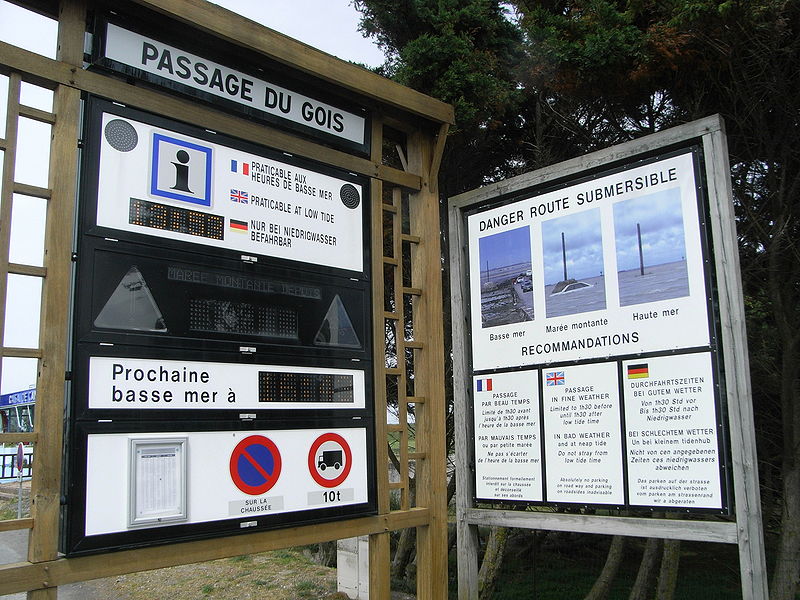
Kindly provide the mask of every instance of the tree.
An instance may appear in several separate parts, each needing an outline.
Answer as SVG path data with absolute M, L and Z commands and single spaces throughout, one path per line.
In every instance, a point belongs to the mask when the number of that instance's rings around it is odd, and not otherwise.
M 533 169 L 713 113 L 721 113 L 727 125 L 746 300 L 753 380 L 764 383 L 753 389 L 761 470 L 769 484 L 764 488 L 765 515 L 774 515 L 779 528 L 771 587 L 772 600 L 794 599 L 800 576 L 800 445 L 800 411 L 796 373 L 800 372 L 800 153 L 800 2 L 796 0 L 517 0 L 509 3 L 518 11 L 509 19 L 496 0 L 353 0 L 364 16 L 363 31 L 376 37 L 389 56 L 384 72 L 404 83 L 456 105 L 458 125 L 447 146 L 440 188 L 445 197 L 505 176 Z M 675 565 L 677 549 L 671 546 L 665 561 Z
M 800 258 L 797 243 L 800 224 L 800 153 L 797 148 L 800 108 L 800 5 L 797 1 L 759 0 L 753 2 L 709 0 L 658 2 L 620 2 L 589 0 L 581 2 L 519 2 L 523 26 L 531 43 L 531 72 L 540 86 L 587 101 L 600 96 L 602 112 L 614 127 L 631 133 L 646 114 L 647 98 L 666 97 L 669 106 L 655 125 L 659 127 L 719 112 L 727 125 L 735 191 L 745 291 L 763 310 L 749 314 L 750 328 L 775 339 L 756 340 L 754 347 L 771 352 L 766 356 L 756 355 L 751 362 L 756 380 L 778 380 L 774 397 L 756 390 L 756 410 L 759 426 L 769 430 L 758 439 L 782 438 L 780 477 L 782 483 L 780 529 L 776 565 L 771 582 L 773 600 L 794 599 L 800 575 L 800 525 L 795 517 L 800 509 L 800 411 L 796 381 L 800 360 Z M 780 417 L 772 421 L 763 418 L 766 412 Z

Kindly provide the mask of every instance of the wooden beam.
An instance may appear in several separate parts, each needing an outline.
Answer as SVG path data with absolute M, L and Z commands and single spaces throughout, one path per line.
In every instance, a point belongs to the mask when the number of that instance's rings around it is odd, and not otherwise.
M 475 495 L 474 470 L 472 462 L 473 420 L 468 391 L 472 381 L 469 367 L 467 319 L 468 309 L 470 305 L 467 278 L 462 275 L 468 271 L 466 233 L 461 210 L 451 204 L 448 208 L 451 321 L 453 364 L 453 375 L 455 453 L 457 554 L 458 558 L 457 574 L 458 600 L 478 600 L 478 562 L 479 550 L 478 527 L 467 520 L 467 511 L 472 508 Z
M 443 306 L 440 237 L 440 217 L 437 179 L 439 174 L 430 169 L 439 163 L 435 158 L 435 140 L 421 132 L 417 132 L 408 138 L 408 155 L 409 167 L 412 171 L 423 173 L 423 186 L 420 192 L 410 195 L 410 231 L 420 237 L 420 243 L 411 246 L 411 282 L 414 288 L 403 288 L 403 293 L 413 293 L 413 322 L 415 339 L 424 342 L 424 347 L 416 351 L 414 363 L 414 394 L 427 398 L 426 402 L 416 405 L 416 451 L 425 453 L 426 458 L 416 462 L 417 505 L 431 509 L 431 519 L 428 525 L 417 529 L 417 596 L 419 600 L 438 600 L 447 597 L 447 579 L 443 574 L 447 573 L 447 462 L 445 420 L 446 410 L 444 388 L 444 331 L 441 315 Z
M 33 518 L 24 518 L 22 519 L 0 520 L 0 532 L 9 531 L 19 530 L 24 529 L 29 529 L 33 527 Z
M 449 200 L 450 205 L 461 208 L 473 204 L 495 199 L 501 196 L 545 183 L 549 183 L 598 168 L 604 167 L 632 156 L 660 149 L 675 143 L 684 142 L 688 139 L 700 137 L 720 127 L 718 117 L 712 116 L 660 132 L 617 145 L 513 177 L 453 196 Z
M 724 358 L 728 413 L 728 429 L 731 442 L 731 455 L 739 550 L 743 600 L 765 600 L 769 597 L 764 543 L 754 417 L 753 412 L 745 312 L 740 272 L 738 240 L 736 230 L 727 142 L 721 119 L 717 128 L 703 137 L 704 151 L 708 165 L 707 174 L 710 215 L 718 283 L 722 349 Z
M 72 227 L 68 225 L 74 222 L 78 160 L 77 144 L 80 119 L 80 91 L 66 85 L 59 85 L 54 92 L 54 121 L 52 132 L 48 189 L 52 190 L 48 204 L 45 237 L 45 267 L 48 276 L 43 280 L 40 335 L 42 354 L 38 369 L 35 429 L 39 436 L 36 446 L 36 463 L 31 484 L 31 515 L 34 520 L 28 547 L 28 559 L 34 563 L 56 559 L 58 552 L 59 526 L 61 502 L 61 463 L 63 444 L 64 395 L 71 272 Z M 75 0 L 62 3 L 58 35 L 60 64 L 80 68 L 83 56 L 82 49 L 86 11 L 84 2 Z M 46 595 L 36 594 L 37 600 L 43 600 Z
M 101 74 L 72 67 L 66 64 L 46 58 L 5 43 L 0 42 L 0 55 L 5 63 L 14 70 L 52 80 L 120 103 L 156 113 L 168 118 L 190 123 L 261 145 L 298 155 L 349 171 L 380 179 L 413 190 L 421 189 L 421 179 L 418 174 L 410 173 L 326 147 L 270 127 L 264 124 L 253 126 L 253 122 L 171 95 L 136 86 Z
M 430 120 L 436 123 L 454 123 L 454 114 L 452 106 L 380 76 L 366 69 L 331 56 L 312 47 L 218 6 L 202 0 L 133 0 L 138 4 L 175 18 L 232 44 L 259 52 L 272 59 L 313 76 L 336 87 L 341 87 L 372 100 Z
M 384 310 L 384 285 L 372 284 L 372 300 L 373 374 L 375 441 L 376 487 L 378 514 L 388 514 L 390 510 L 388 471 L 387 421 L 386 416 L 387 407 L 386 392 L 384 320 L 381 316 Z M 371 596 L 377 598 L 388 597 L 390 593 L 390 537 L 388 533 L 379 533 L 368 536 L 369 591 Z M 373 282 L 383 282 L 384 256 L 383 213 L 381 209 L 383 192 L 383 182 L 373 178 L 371 182 L 370 243 Z M 377 164 L 383 161 L 383 121 L 377 114 L 372 121 L 372 135 L 371 160 Z
M 0 596 L 130 573 L 212 560 L 285 548 L 288 544 L 303 545 L 362 535 L 372 535 L 426 524 L 430 518 L 430 512 L 426 509 L 419 508 L 406 511 L 395 511 L 389 514 L 362 518 L 211 539 L 80 557 L 58 559 L 36 563 L 26 562 L 0 565 Z
M 497 526 L 570 532 L 668 539 L 725 543 L 737 543 L 737 524 L 733 522 L 668 519 L 635 518 L 629 517 L 563 514 L 547 512 L 497 510 L 493 509 L 470 509 L 465 512 L 465 522 L 475 525 L 486 526 Z
M 35 443 L 38 439 L 38 433 L 0 433 L 0 444 L 5 443 Z

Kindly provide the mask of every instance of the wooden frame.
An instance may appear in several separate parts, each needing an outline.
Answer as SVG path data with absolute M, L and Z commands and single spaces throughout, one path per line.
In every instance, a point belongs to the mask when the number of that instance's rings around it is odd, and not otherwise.
M 370 535 L 370 594 L 378 599 L 389 597 L 389 531 L 418 528 L 418 598 L 431 600 L 446 597 L 446 547 L 447 529 L 443 329 L 439 318 L 442 300 L 436 179 L 448 125 L 454 121 L 452 107 L 325 54 L 202 0 L 132 0 L 137 4 L 205 32 L 224 43 L 235 44 L 278 61 L 359 98 L 372 110 L 372 154 L 366 159 L 308 141 L 291 134 L 173 96 L 83 69 L 84 29 L 91 0 L 62 0 L 58 8 L 59 52 L 55 61 L 0 42 L 0 73 L 10 76 L 9 124 L 0 142 L 5 154 L 2 175 L 3 211 L 9 211 L 11 194 L 22 193 L 48 199 L 45 267 L 39 268 L 8 264 L 8 214 L 3 214 L 0 241 L 0 300 L 4 300 L 6 273 L 20 273 L 43 277 L 40 347 L 32 350 L 1 347 L 1 355 L 39 359 L 35 432 L 30 434 L 0 434 L 0 441 L 36 443 L 31 518 L 0 522 L 0 531 L 30 529 L 28 561 L 0 566 L 0 595 L 28 591 L 31 599 L 55 598 L 58 585 L 138 571 L 362 535 Z M 58 543 L 66 354 L 79 138 L 80 94 L 90 93 L 176 119 L 190 121 L 226 134 L 293 153 L 370 177 L 372 205 L 374 371 L 378 515 L 370 517 L 72 559 L 57 558 Z M 13 181 L 18 113 L 52 124 L 50 179 L 47 190 L 22 185 Z M 385 265 L 398 269 L 400 307 L 405 296 L 412 297 L 413 339 L 403 339 L 400 364 L 387 368 L 385 359 L 383 278 Z M 404 349 L 415 355 L 415 396 L 404 396 L 401 405 L 415 404 L 414 422 L 388 425 L 386 413 L 386 375 L 406 378 L 410 373 Z M 416 449 L 402 453 L 405 472 L 399 483 L 389 482 L 387 442 L 389 427 L 407 437 L 410 426 L 416 427 Z M 394 214 L 398 228 L 405 209 L 412 230 L 395 237 L 396 243 L 413 245 L 408 262 L 384 257 L 384 214 Z M 407 133 L 407 169 L 390 168 L 383 153 L 383 129 L 386 122 Z M 18 85 L 22 80 L 55 90 L 53 113 L 26 108 L 18 103 Z M 412 504 L 407 472 L 414 465 L 419 490 Z M 389 495 L 397 489 L 404 499 L 398 511 L 390 509 Z
M 457 481 L 458 575 L 459 600 L 477 600 L 478 562 L 477 526 L 497 526 L 656 538 L 731 543 L 739 546 L 742 592 L 744 600 L 766 600 L 768 596 L 747 348 L 744 313 L 726 141 L 723 124 L 719 116 L 713 116 L 455 196 L 449 200 L 451 301 L 453 317 L 454 379 Z M 468 403 L 471 375 L 467 344 L 466 318 L 469 294 L 465 281 L 467 240 L 464 225 L 464 210 L 497 197 L 676 144 L 698 139 L 702 141 L 707 170 L 712 240 L 716 257 L 722 336 L 722 354 L 724 358 L 734 486 L 735 522 L 640 518 L 483 509 L 475 507 L 474 473 L 471 467 L 472 422 Z

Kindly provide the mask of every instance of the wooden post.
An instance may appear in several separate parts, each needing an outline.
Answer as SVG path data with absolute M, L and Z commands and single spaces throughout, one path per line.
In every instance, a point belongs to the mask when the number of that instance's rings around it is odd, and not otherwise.
M 424 403 L 417 403 L 417 453 L 424 453 L 417 461 L 416 475 L 417 505 L 427 507 L 431 512 L 430 524 L 417 529 L 417 596 L 419 600 L 440 600 L 447 597 L 447 507 L 444 372 L 444 336 L 442 318 L 442 276 L 440 238 L 440 217 L 437 179 L 439 158 L 430 138 L 417 131 L 408 141 L 408 161 L 411 172 L 422 174 L 423 188 L 411 197 L 410 214 L 411 230 L 422 239 L 412 250 L 412 285 L 422 289 L 424 293 L 414 298 L 414 338 L 424 340 L 424 345 L 415 352 L 415 396 L 426 398 Z M 441 140 L 446 134 L 447 128 L 443 127 L 439 134 Z
M 54 101 L 55 122 L 52 131 L 49 177 L 49 187 L 52 191 L 47 212 L 45 260 L 46 275 L 43 286 L 40 342 L 42 351 L 37 380 L 36 430 L 38 434 L 36 446 L 36 467 L 33 471 L 31 491 L 31 512 L 34 524 L 30 533 L 28 559 L 33 563 L 56 559 L 59 530 L 65 375 L 71 266 L 72 230 L 67 224 L 72 223 L 76 198 L 78 129 L 79 123 L 80 91 L 60 84 L 55 90 Z M 83 2 L 63 2 L 60 10 L 57 59 L 82 68 L 85 9 Z M 43 600 L 57 597 L 57 587 L 28 592 L 29 600 Z
M 703 139 L 705 154 L 716 160 L 709 164 L 708 181 L 714 248 L 718 264 L 724 267 L 717 272 L 722 333 L 722 352 L 725 363 L 725 383 L 728 400 L 728 415 L 739 553 L 743 600 L 768 600 L 768 590 L 759 483 L 757 468 L 757 458 L 745 319 L 740 273 L 738 246 L 733 211 L 730 172 L 726 138 L 722 121 L 717 116 L 717 123 Z
M 385 373 L 384 293 L 383 278 L 383 182 L 374 177 L 371 181 L 370 195 L 371 201 L 371 232 L 373 341 L 374 399 L 375 411 L 374 415 L 376 444 L 375 453 L 377 480 L 376 489 L 379 514 L 388 514 L 390 510 L 388 480 L 386 473 L 388 461 L 386 414 L 387 407 Z M 369 536 L 369 590 L 372 597 L 381 598 L 390 596 L 390 534 L 386 532 Z M 376 164 L 381 164 L 383 155 L 383 120 L 376 116 L 372 123 L 372 161 Z
M 478 600 L 478 554 L 479 550 L 478 527 L 468 521 L 468 511 L 473 508 L 473 501 L 475 494 L 474 475 L 471 446 L 473 438 L 473 419 L 468 410 L 469 387 L 472 379 L 469 375 L 468 358 L 465 345 L 469 300 L 469 292 L 466 285 L 466 279 L 461 276 L 463 265 L 467 265 L 465 232 L 460 209 L 452 204 L 449 209 L 450 255 L 450 287 L 452 315 L 453 361 L 453 382 L 455 410 L 456 485 L 456 514 L 458 569 L 458 600 Z

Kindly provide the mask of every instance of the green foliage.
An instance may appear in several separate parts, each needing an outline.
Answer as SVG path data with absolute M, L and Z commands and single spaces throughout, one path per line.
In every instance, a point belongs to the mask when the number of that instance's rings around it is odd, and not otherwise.
M 800 368 L 800 153 L 797 149 L 800 129 L 800 0 L 509 0 L 516 12 L 512 19 L 497 0 L 353 0 L 363 15 L 362 30 L 378 40 L 388 54 L 384 74 L 455 105 L 458 122 L 442 163 L 440 189 L 444 197 L 508 176 L 523 172 L 711 114 L 721 113 L 727 130 L 747 314 L 755 412 L 763 485 L 764 515 L 780 515 L 786 499 L 800 495 L 788 482 L 800 480 L 800 388 L 795 381 Z M 800 549 L 800 531 L 789 541 L 789 516 L 784 513 L 784 522 L 771 526 L 783 536 L 781 553 L 774 562 L 781 577 L 770 585 L 774 598 L 792 598 L 800 573 L 796 557 Z
M 498 2 L 489 0 L 356 0 L 355 5 L 363 14 L 361 28 L 364 33 L 375 37 L 389 57 L 383 71 L 402 83 L 454 104 L 458 127 L 473 127 L 485 122 L 514 99 L 515 81 L 512 72 L 519 56 L 521 38 L 516 28 L 505 18 Z

